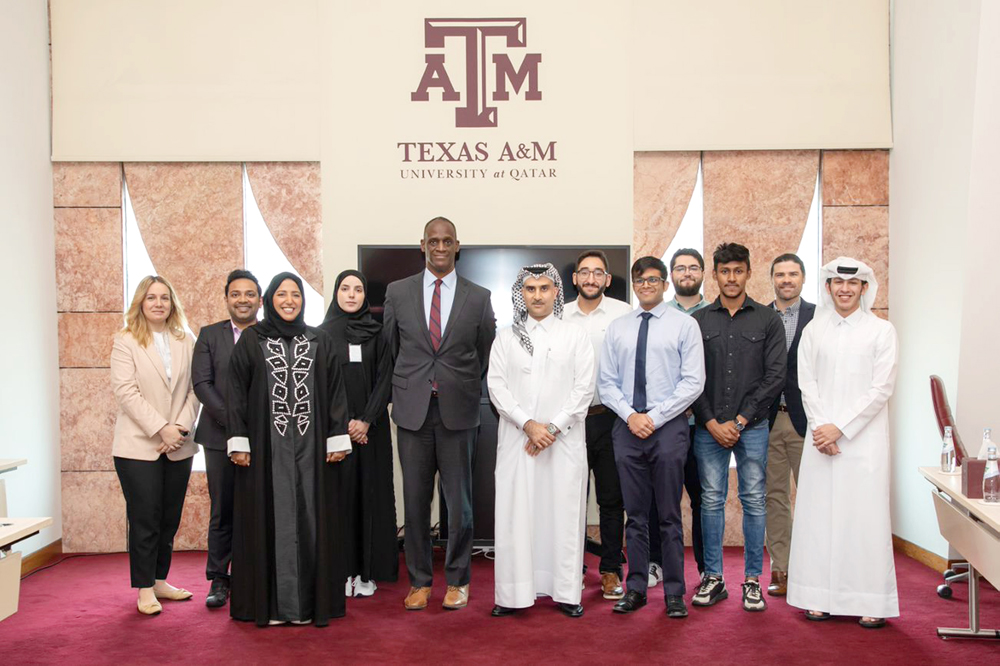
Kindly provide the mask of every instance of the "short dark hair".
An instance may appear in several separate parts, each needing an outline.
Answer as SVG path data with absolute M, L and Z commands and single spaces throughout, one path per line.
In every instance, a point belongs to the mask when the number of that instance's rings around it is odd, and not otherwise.
M 249 271 L 242 269 L 236 269 L 228 274 L 224 294 L 228 295 L 229 288 L 232 282 L 239 279 L 244 279 L 252 281 L 257 287 L 258 294 L 261 294 L 261 290 L 260 285 L 256 277 Z
M 643 256 L 636 260 L 631 267 L 631 275 L 633 278 L 640 277 L 649 269 L 655 269 L 659 271 L 663 279 L 667 280 L 668 272 L 666 266 L 661 259 L 653 256 Z
M 713 269 L 717 268 L 720 264 L 724 264 L 734 262 L 740 262 L 745 263 L 748 269 L 750 269 L 750 254 L 748 248 L 740 244 L 734 243 L 722 243 L 718 245 L 713 253 Z
M 450 220 L 442 216 L 436 216 L 430 220 L 426 223 L 422 234 L 426 237 L 428 228 L 435 222 L 442 222 L 446 223 L 451 226 L 453 233 L 457 239 L 457 228 L 455 224 Z
M 705 266 L 703 257 L 698 250 L 691 248 L 681 248 L 674 253 L 670 261 L 670 271 L 672 271 L 679 256 L 693 256 L 698 262 L 703 271 Z
M 590 257 L 599 258 L 603 263 L 605 272 L 609 272 L 609 262 L 607 256 L 603 251 L 596 249 L 583 251 L 577 258 L 575 266 L 575 270 L 578 270 L 582 261 Z
M 784 253 L 775 258 L 772 262 L 770 272 L 770 274 L 773 278 L 774 268 L 777 263 L 792 261 L 798 264 L 802 272 L 803 276 L 805 276 L 806 270 L 803 262 L 795 253 Z

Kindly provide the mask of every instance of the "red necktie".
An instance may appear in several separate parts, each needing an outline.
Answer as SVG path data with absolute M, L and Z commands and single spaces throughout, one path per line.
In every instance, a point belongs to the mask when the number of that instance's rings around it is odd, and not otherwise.
M 442 333 L 441 326 L 441 300 L 440 295 L 442 279 L 436 279 L 431 305 L 429 327 L 429 331 L 433 348 L 436 353 L 440 349 Z

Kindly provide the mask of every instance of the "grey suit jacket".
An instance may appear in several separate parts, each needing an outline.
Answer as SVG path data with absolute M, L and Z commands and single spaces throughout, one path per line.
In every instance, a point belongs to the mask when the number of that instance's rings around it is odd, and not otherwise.
M 226 451 L 227 447 L 226 425 L 227 421 L 226 398 L 229 360 L 235 346 L 230 320 L 228 319 L 202 328 L 194 348 L 191 371 L 195 394 L 201 402 L 203 407 L 193 441 L 209 449 Z
M 423 272 L 391 283 L 386 292 L 383 334 L 395 361 L 392 382 L 392 417 L 397 426 L 410 430 L 418 430 L 425 421 L 431 399 L 432 383 L 437 382 L 439 407 L 443 425 L 452 431 L 478 427 L 482 377 L 486 374 L 490 349 L 496 333 L 496 324 L 488 290 L 457 275 L 455 296 L 438 351 L 434 351 L 424 313 Z

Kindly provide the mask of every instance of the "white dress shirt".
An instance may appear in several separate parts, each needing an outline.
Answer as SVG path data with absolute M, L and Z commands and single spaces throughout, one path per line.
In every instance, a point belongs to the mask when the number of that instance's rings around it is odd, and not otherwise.
M 442 279 L 440 298 L 441 330 L 442 337 L 444 335 L 454 300 L 457 280 L 457 272 L 453 270 Z M 429 330 L 430 322 L 431 306 L 437 277 L 425 267 L 424 274 L 424 303 L 425 321 Z
M 587 332 L 595 352 L 595 359 L 600 359 L 606 329 L 613 320 L 633 312 L 632 306 L 622 301 L 605 296 L 604 295 L 597 307 L 587 315 L 579 309 L 579 299 L 566 304 L 563 311 L 563 320 L 579 325 Z M 591 405 L 601 404 L 601 399 L 597 385 L 597 377 L 600 363 L 595 363 L 594 381 L 595 390 Z

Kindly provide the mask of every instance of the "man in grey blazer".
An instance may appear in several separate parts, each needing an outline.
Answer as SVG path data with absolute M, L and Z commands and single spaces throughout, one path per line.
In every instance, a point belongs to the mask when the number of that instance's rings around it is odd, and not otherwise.
M 402 469 L 405 512 L 405 553 L 411 588 L 403 604 L 409 610 L 421 610 L 428 605 L 433 577 L 430 510 L 435 472 L 439 473 L 449 518 L 445 573 L 448 589 L 442 606 L 454 610 L 467 606 L 473 536 L 472 507 L 472 455 L 478 428 L 481 387 L 496 329 L 489 291 L 457 275 L 455 264 L 460 247 L 454 223 L 439 216 L 426 223 L 421 246 L 427 263 L 424 272 L 389 284 L 386 294 L 383 331 L 395 360 L 392 382 L 392 418 L 397 426 L 398 450 Z
M 212 581 L 205 605 L 211 607 L 225 606 L 229 594 L 229 569 L 232 551 L 234 472 L 235 467 L 227 456 L 226 411 L 226 396 L 229 360 L 235 344 L 243 330 L 256 322 L 261 300 L 260 286 L 252 273 L 244 270 L 234 270 L 228 275 L 225 290 L 225 299 L 230 318 L 202 328 L 194 348 L 192 360 L 192 379 L 195 393 L 203 407 L 194 438 L 204 449 L 211 508 L 208 537 L 207 578 Z

